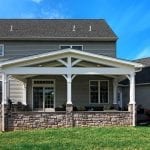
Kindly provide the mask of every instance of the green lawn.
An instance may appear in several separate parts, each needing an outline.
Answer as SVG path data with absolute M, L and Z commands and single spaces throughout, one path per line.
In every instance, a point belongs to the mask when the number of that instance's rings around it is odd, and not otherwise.
M 6 149 L 9 150 L 19 149 L 31 150 L 29 149 L 40 150 L 42 149 L 47 150 L 67 150 L 92 150 L 107 149 L 105 150 L 114 149 L 123 149 L 127 150 L 131 149 L 132 150 L 137 149 L 141 150 L 146 149 L 150 150 L 150 127 L 134 127 L 136 128 L 128 127 L 106 127 L 96 128 L 92 127 L 94 128 L 68 128 L 52 129 L 42 130 L 22 131 L 10 132 L 0 133 L 0 150 Z

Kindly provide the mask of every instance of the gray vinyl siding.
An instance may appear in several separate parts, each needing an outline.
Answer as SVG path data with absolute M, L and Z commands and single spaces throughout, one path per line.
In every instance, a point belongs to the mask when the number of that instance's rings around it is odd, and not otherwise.
M 13 78 L 10 78 L 9 81 L 9 89 L 10 93 L 9 91 L 9 97 L 12 101 L 13 103 L 22 102 L 23 102 L 23 84 L 19 81 Z
M 33 42 L 27 41 L 21 42 L 15 41 L 17 42 L 4 42 L 0 41 L 1 44 L 4 44 L 4 56 L 2 57 L 0 57 L 0 61 L 7 59 L 11 59 L 23 57 L 31 55 L 43 53 L 52 51 L 59 50 L 60 47 L 58 46 L 63 45 L 83 45 L 83 51 L 89 52 L 97 54 L 106 55 L 112 57 L 116 57 L 116 43 L 114 42 L 41 42 L 43 41 Z
M 112 80 L 111 79 L 100 76 L 90 76 L 86 75 L 88 76 L 78 76 L 73 80 L 72 87 L 72 96 L 73 94 L 72 98 L 73 104 L 78 107 L 82 107 L 91 105 L 94 106 L 92 105 L 100 106 L 104 106 L 105 109 L 109 109 L 112 106 L 113 98 Z M 109 103 L 107 104 L 90 104 L 89 93 L 89 81 L 91 80 L 108 80 L 109 82 Z
M 105 78 L 101 76 L 90 76 L 86 75 L 88 76 L 79 76 L 75 77 L 75 78 L 72 83 L 72 97 L 73 105 L 79 107 L 83 108 L 90 105 L 89 102 L 89 80 L 104 80 L 108 79 L 109 81 L 109 104 L 105 104 L 105 109 L 111 108 L 109 107 L 112 106 L 113 96 L 112 81 L 111 79 Z M 61 76 L 40 76 L 32 78 L 35 79 L 54 79 L 55 81 L 55 107 L 59 107 L 66 103 L 67 99 L 67 93 L 66 80 Z M 32 79 L 28 79 L 27 92 L 27 102 L 32 109 Z M 99 105 L 103 105 L 101 104 L 96 104 Z
M 137 107 L 138 105 L 142 105 L 144 108 L 149 109 L 150 109 L 150 85 L 136 85 L 135 92 L 135 99 Z M 129 102 L 129 89 L 128 87 L 124 87 L 123 90 L 123 100 L 124 106 L 127 106 Z
M 10 95 L 8 95 L 12 102 L 16 104 L 16 103 L 21 102 L 23 102 L 23 84 L 19 81 L 13 78 L 9 78 L 9 83 L 8 81 L 9 87 L 9 93 L 8 94 Z M 0 81 L 0 104 L 2 100 L 2 82 Z M 0 80 L 1 80 L 2 77 L 0 75 Z
M 150 109 L 150 85 L 139 85 L 141 86 L 136 86 L 136 94 L 135 98 L 136 96 L 136 101 L 137 105 L 142 105 L 144 108 L 149 109 Z

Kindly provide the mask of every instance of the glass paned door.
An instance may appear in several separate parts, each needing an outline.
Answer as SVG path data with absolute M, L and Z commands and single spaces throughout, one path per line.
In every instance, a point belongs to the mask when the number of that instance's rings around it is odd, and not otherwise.
M 44 109 L 45 107 L 45 111 L 51 111 L 54 107 L 54 87 L 45 87 L 44 90 L 45 102 L 44 106 L 45 104 Z
M 33 87 L 33 109 L 39 111 L 54 111 L 54 87 L 42 86 L 44 87 L 40 86 L 38 87 Z

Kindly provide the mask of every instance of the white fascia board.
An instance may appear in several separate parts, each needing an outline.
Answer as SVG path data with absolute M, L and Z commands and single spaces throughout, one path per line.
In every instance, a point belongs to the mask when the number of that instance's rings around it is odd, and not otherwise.
M 86 56 L 89 57 L 89 61 L 90 59 L 90 57 L 97 58 L 102 60 L 103 59 L 109 61 L 113 63 L 113 62 L 125 65 L 127 65 L 137 68 L 142 68 L 143 66 L 142 64 L 128 61 L 122 60 L 119 59 L 106 56 L 100 55 L 95 54 L 83 51 L 76 50 L 72 49 L 68 48 L 70 49 L 59 50 L 47 53 L 40 54 L 26 57 L 18 59 L 12 60 L 11 60 L 4 62 L 0 63 L 0 67 L 5 66 L 3 65 L 13 64 L 17 63 L 24 62 L 31 60 L 38 59 L 45 57 L 58 55 L 70 53 L 74 54 L 78 54 L 82 56 L 82 57 Z
M 68 49 L 64 50 L 60 50 L 46 53 L 39 54 L 31 56 L 28 56 L 26 57 L 13 60 L 10 60 L 0 63 L 0 67 L 2 67 L 4 65 L 13 64 L 23 62 L 32 60 L 41 58 L 49 56 L 60 55 L 58 54 L 62 54 Z
M 139 68 L 143 67 L 143 65 L 139 63 L 132 62 L 124 60 L 123 60 L 116 58 L 106 56 L 102 55 L 99 55 L 95 54 L 82 51 L 78 51 L 73 49 L 70 50 L 75 53 L 84 55 L 93 57 L 103 59 L 114 62 L 117 63 L 115 62 L 119 63 L 133 66 L 137 68 Z
M 28 75 L 26 74 L 33 75 L 43 75 L 54 74 L 58 75 L 69 74 L 88 75 L 121 75 L 130 74 L 134 72 L 134 70 L 133 69 L 117 68 L 108 68 L 104 67 L 98 68 L 87 68 L 79 67 L 69 68 L 69 69 L 65 67 L 15 67 L 11 68 L 8 69 L 4 70 L 3 70 L 6 74 L 17 75 Z

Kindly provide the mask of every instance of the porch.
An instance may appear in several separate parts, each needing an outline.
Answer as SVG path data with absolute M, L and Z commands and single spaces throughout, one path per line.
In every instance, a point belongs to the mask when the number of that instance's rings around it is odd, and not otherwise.
M 28 78 L 27 77 L 26 87 L 25 92 L 26 90 L 26 95 L 24 101 L 22 100 L 23 96 L 22 94 L 18 95 L 18 97 L 21 96 L 20 99 L 17 99 L 17 96 L 10 92 L 9 97 L 12 103 L 11 107 L 12 111 L 20 111 L 24 110 L 25 111 L 48 112 L 62 111 L 66 111 L 67 88 L 67 84 L 65 78 L 60 75 L 39 75 L 41 76 L 36 76 Z M 128 106 L 123 104 L 123 103 L 119 97 L 116 101 L 119 104 L 115 105 L 114 104 L 114 98 L 116 98 L 114 87 L 114 79 L 110 77 L 108 77 L 97 75 L 77 75 L 72 82 L 72 92 L 71 90 L 72 96 L 72 100 L 73 110 L 76 111 L 92 111 L 123 110 L 127 110 Z M 10 86 L 10 90 L 14 90 L 14 81 L 12 85 L 11 81 L 12 82 L 11 80 L 9 84 Z
M 133 63 L 112 58 L 79 51 L 77 50 L 68 49 L 34 56 L 7 62 L 1 63 L 2 85 L 2 130 L 5 130 L 6 119 L 5 118 L 4 105 L 8 105 L 8 99 L 11 98 L 9 94 L 8 81 L 10 76 L 23 83 L 22 104 L 24 105 L 28 105 L 30 112 L 10 112 L 8 114 L 8 126 L 13 123 L 14 125 L 15 118 L 18 116 L 23 119 L 27 115 L 27 118 L 28 122 L 25 126 L 30 123 L 33 118 L 35 118 L 34 124 L 37 121 L 47 115 L 46 120 L 51 116 L 58 120 L 65 120 L 65 125 L 67 126 L 81 124 L 85 124 L 90 125 L 89 120 L 94 120 L 94 125 L 104 125 L 105 123 L 111 125 L 131 125 L 135 126 L 135 118 L 136 114 L 135 109 L 135 83 L 134 78 L 135 72 L 139 70 L 142 66 L 141 64 Z M 127 77 L 130 81 L 130 93 L 129 108 L 127 112 L 121 111 L 115 111 L 118 110 L 124 110 L 123 102 L 119 103 L 118 104 L 117 89 L 118 82 Z M 66 107 L 65 112 L 57 112 L 58 110 L 62 110 L 62 106 Z M 41 122 L 45 124 L 44 118 Z M 115 123 L 109 123 L 114 121 L 112 120 L 116 120 Z M 28 114 L 32 114 L 30 118 Z M 114 111 L 107 111 L 111 109 Z M 49 125 L 48 121 L 46 126 Z

